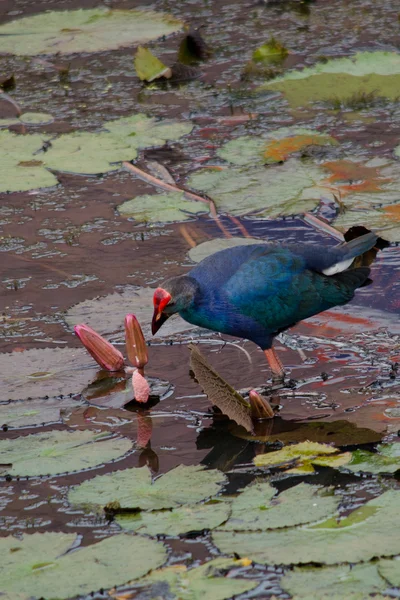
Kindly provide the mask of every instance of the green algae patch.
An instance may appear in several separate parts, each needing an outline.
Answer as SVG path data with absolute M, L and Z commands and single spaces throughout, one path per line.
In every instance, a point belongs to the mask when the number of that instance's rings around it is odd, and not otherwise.
M 169 193 L 138 196 L 130 200 L 126 201 L 117 207 L 118 213 L 123 216 L 134 218 L 137 222 L 163 223 L 180 222 L 192 219 L 198 214 L 203 213 L 207 213 L 206 205 L 201 202 L 186 200 L 183 192 L 171 192 Z
M 0 463 L 13 465 L 6 471 L 13 476 L 37 476 L 56 475 L 62 473 L 93 468 L 107 462 L 120 458 L 133 448 L 132 441 L 127 438 L 112 436 L 107 433 L 99 434 L 90 430 L 78 431 L 71 431 L 55 430 L 11 439 L 0 440 Z
M 380 52 L 358 52 L 354 57 L 333 59 L 323 63 L 319 63 L 312 67 L 297 71 L 291 71 L 281 77 L 263 84 L 259 90 L 274 90 L 282 92 L 290 105 L 294 108 L 318 101 L 328 101 L 345 102 L 361 93 L 366 95 L 371 94 L 393 100 L 399 97 L 400 81 L 400 55 L 393 52 L 378 51 Z
M 168 15 L 150 10 L 112 10 L 104 8 L 95 8 L 90 10 L 58 11 L 48 11 L 35 15 L 14 20 L 0 26 L 0 53 L 15 54 L 21 56 L 47 54 L 63 54 L 89 52 L 97 52 L 131 46 L 146 42 L 179 31 L 183 25 L 181 21 Z
M 154 572 L 139 582 L 144 585 L 154 586 L 154 596 L 159 596 L 160 584 L 165 584 L 165 590 L 181 600 L 202 600 L 206 598 L 214 600 L 226 600 L 251 590 L 257 586 L 259 582 L 246 579 L 229 576 L 229 571 L 250 565 L 247 561 L 218 558 L 190 570 L 184 565 L 173 565 Z
M 112 502 L 118 502 L 121 508 L 127 508 L 147 510 L 160 510 L 200 502 L 215 495 L 226 481 L 225 475 L 216 470 L 206 470 L 201 466 L 188 466 L 180 465 L 155 480 L 152 479 L 151 473 L 147 467 L 127 469 L 102 476 L 98 476 L 71 489 L 68 499 L 71 504 L 86 505 L 95 505 L 103 507 Z
M 15 594 L 22 598 L 44 598 L 61 599 L 90 594 L 100 589 L 122 584 L 145 575 L 151 570 L 159 567 L 166 561 L 167 552 L 161 543 L 149 539 L 123 534 L 115 535 L 87 547 L 75 548 L 78 537 L 74 534 L 52 533 L 37 533 L 30 535 L 24 535 L 19 539 L 11 536 L 0 539 L 0 551 L 2 558 L 0 566 L 0 585 L 2 592 L 1 597 L 5 600 L 15 599 Z M 75 549 L 67 553 L 71 548 Z
M 317 525 L 305 525 L 279 530 L 260 532 L 234 532 L 214 531 L 212 540 L 222 552 L 231 553 L 233 548 L 242 556 L 246 556 L 258 562 L 270 564 L 282 564 L 286 565 L 314 563 L 331 565 L 344 562 L 355 563 L 366 561 L 376 557 L 389 557 L 400 553 L 400 539 L 397 526 L 400 503 L 400 491 L 389 490 L 355 511 L 340 522 L 339 516 Z

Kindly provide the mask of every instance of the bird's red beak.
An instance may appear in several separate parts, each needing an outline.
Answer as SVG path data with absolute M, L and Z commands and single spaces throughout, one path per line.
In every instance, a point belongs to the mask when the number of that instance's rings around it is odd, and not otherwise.
M 160 329 L 164 322 L 168 319 L 170 315 L 163 313 L 164 309 L 171 300 L 171 295 L 167 291 L 162 288 L 157 288 L 155 292 L 153 297 L 154 311 L 152 321 L 152 334 L 154 335 Z

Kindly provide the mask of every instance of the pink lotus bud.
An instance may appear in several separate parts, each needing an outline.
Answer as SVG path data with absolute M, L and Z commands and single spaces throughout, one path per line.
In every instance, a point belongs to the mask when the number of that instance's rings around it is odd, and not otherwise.
M 113 345 L 88 326 L 84 324 L 80 324 L 74 327 L 75 332 L 84 346 L 98 364 L 104 369 L 110 371 L 118 371 L 122 369 L 124 365 L 124 357 Z
M 147 416 L 137 413 L 137 445 L 143 448 L 146 447 L 151 438 L 153 426 L 152 428 L 152 420 L 151 416 Z
M 134 394 L 135 399 L 137 402 L 146 403 L 148 400 L 150 393 L 150 387 L 147 381 L 143 375 L 138 370 L 134 370 L 132 377 L 132 383 Z
M 132 365 L 142 370 L 148 361 L 147 347 L 140 324 L 134 314 L 127 314 L 125 318 L 125 334 L 127 355 Z
M 259 419 L 270 419 L 274 417 L 274 412 L 270 405 L 269 401 L 265 398 L 260 395 L 256 390 L 250 390 L 249 397 L 251 409 L 251 414 L 252 418 Z

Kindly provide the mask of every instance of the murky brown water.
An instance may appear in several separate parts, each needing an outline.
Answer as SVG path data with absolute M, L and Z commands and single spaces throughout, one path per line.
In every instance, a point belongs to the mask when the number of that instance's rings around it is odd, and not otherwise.
M 365 49 L 394 49 L 399 48 L 398 3 L 335 0 L 310 2 L 214 2 L 191 0 L 177 3 L 166 0 L 150 4 L 196 25 L 205 24 L 204 34 L 216 53 L 202 68 L 202 79 L 175 86 L 141 86 L 132 67 L 132 49 L 51 59 L 46 64 L 35 58 L 0 57 L 0 73 L 15 75 L 17 87 L 11 95 L 25 111 L 47 111 L 55 117 L 54 123 L 39 130 L 48 135 L 80 129 L 94 130 L 108 120 L 140 112 L 156 116 L 192 120 L 196 127 L 184 142 L 141 154 L 138 164 L 144 166 L 149 156 L 167 167 L 179 185 L 204 162 L 212 160 L 222 143 L 242 135 L 294 124 L 326 128 L 358 156 L 367 159 L 374 156 L 391 158 L 400 134 L 399 102 L 370 108 L 356 124 L 343 115 L 315 109 L 289 110 L 281 98 L 252 94 L 257 82 L 244 82 L 240 75 L 251 51 L 272 33 L 293 50 L 282 67 L 312 65 L 318 55 L 338 56 Z M 275 400 L 281 405 L 280 417 L 260 430 L 255 442 L 211 412 L 211 405 L 189 373 L 188 335 L 150 343 L 147 375 L 171 382 L 174 392 L 148 411 L 90 407 L 86 402 L 70 411 L 62 424 L 4 430 L 2 440 L 49 429 L 88 428 L 117 432 L 135 441 L 138 433 L 138 414 L 152 417 L 151 449 L 140 450 L 119 461 L 92 470 L 94 474 L 146 464 L 156 473 L 166 472 L 178 464 L 205 464 L 229 472 L 232 489 L 255 476 L 240 469 L 283 433 L 312 439 L 312 433 L 301 429 L 306 423 L 327 422 L 333 429 L 315 434 L 316 439 L 350 445 L 376 442 L 384 436 L 395 439 L 400 428 L 398 379 L 392 365 L 400 361 L 399 250 L 394 246 L 379 253 L 372 270 L 373 285 L 358 291 L 351 305 L 319 315 L 296 327 L 276 346 L 291 378 L 297 381 L 296 389 L 280 391 Z M 80 346 L 64 319 L 66 310 L 80 302 L 124 290 L 126 286 L 155 286 L 166 277 L 183 272 L 188 265 L 189 245 L 224 235 L 215 220 L 203 216 L 183 224 L 138 225 L 117 215 L 116 205 L 137 195 L 154 192 L 154 187 L 123 171 L 97 177 L 58 174 L 60 185 L 52 189 L 0 195 L 0 340 L 2 352 Z M 70 531 L 82 534 L 84 545 L 118 530 L 117 525 L 97 516 L 71 509 L 66 500 L 66 488 L 92 476 L 92 471 L 42 479 L 2 481 L 0 492 L 0 536 L 23 531 Z M 263 385 L 270 375 L 262 353 L 251 343 L 224 344 L 217 334 L 194 334 L 214 368 L 237 389 Z M 264 238 L 330 243 L 328 238 L 298 217 L 268 221 L 253 218 L 231 219 L 225 216 L 218 221 L 229 235 L 250 235 Z M 4 0 L 0 5 L 0 21 L 53 9 L 93 8 L 99 4 L 93 0 Z M 207 536 L 191 540 L 168 540 L 173 561 L 189 552 L 193 560 L 204 559 L 213 551 Z M 373 478 L 360 484 L 353 476 L 342 476 L 352 498 L 376 495 L 379 486 Z M 179 35 L 148 45 L 164 62 L 174 62 Z M 256 594 L 260 599 L 279 592 L 277 573 L 263 568 L 255 576 L 265 582 Z M 129 0 L 105 2 L 114 8 L 142 7 L 144 2 Z M 14 108 L 0 97 L 0 119 L 14 115 Z M 63 83 L 52 63 L 69 66 L 69 80 Z M 318 474 L 312 481 L 326 485 L 337 482 L 335 475 Z M 251 112 L 261 115 L 261 119 L 240 122 L 230 119 Z M 343 432 L 345 425 L 333 426 L 337 420 L 351 425 Z M 112 339 L 122 341 L 121 328 Z M 22 124 L 11 128 L 24 134 Z

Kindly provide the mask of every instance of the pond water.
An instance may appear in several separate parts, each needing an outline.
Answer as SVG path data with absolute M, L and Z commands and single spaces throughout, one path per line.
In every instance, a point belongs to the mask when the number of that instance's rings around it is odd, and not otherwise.
M 1 395 L 0 402 L 0 537 L 24 544 L 30 534 L 74 534 L 63 547 L 38 550 L 37 564 L 28 558 L 0 569 L 0 598 L 70 598 L 97 591 L 96 598 L 228 598 L 239 593 L 241 598 L 342 598 L 399 597 L 400 547 L 391 531 L 398 529 L 400 432 L 400 282 L 400 58 L 399 7 L 396 1 L 295 0 L 216 2 L 207 0 L 157 1 L 149 5 L 131 0 L 105 0 L 101 8 L 129 11 L 138 7 L 165 13 L 202 32 L 201 57 L 185 70 L 175 66 L 184 34 L 181 22 L 165 35 L 122 44 L 122 37 L 133 22 L 108 35 L 100 15 L 89 17 L 101 46 L 94 51 L 85 28 L 65 12 L 65 26 L 34 25 L 34 36 L 44 30 L 48 50 L 35 53 L 28 33 L 2 30 L 2 25 L 46 12 L 98 9 L 95 0 L 3 0 L 0 6 L 0 282 Z M 371 284 L 357 291 L 354 301 L 303 321 L 274 342 L 293 385 L 275 391 L 269 400 L 280 407 L 274 420 L 258 422 L 252 435 L 216 411 L 190 371 L 189 342 L 196 342 L 212 367 L 236 390 L 264 387 L 271 374 L 261 350 L 249 342 L 186 326 L 177 317 L 153 339 L 150 334 L 151 296 L 147 290 L 193 266 L 189 250 L 215 239 L 248 238 L 332 245 L 353 225 L 364 225 L 389 242 L 365 259 L 371 267 Z M 124 508 L 142 509 L 142 540 L 155 542 L 141 571 L 120 572 L 112 560 L 103 581 L 95 566 L 103 556 L 82 558 L 93 578 L 71 587 L 45 573 L 42 588 L 33 587 L 32 573 L 54 564 L 68 581 L 78 565 L 56 562 L 112 537 L 123 546 L 124 505 L 103 512 L 104 504 L 120 499 L 116 490 L 105 502 L 71 501 L 71 491 L 103 474 L 131 473 L 121 485 L 110 479 L 112 490 L 125 488 L 134 468 L 143 467 L 160 482 L 180 464 L 219 470 L 219 487 L 185 500 L 185 493 L 199 478 L 175 480 L 182 500 L 161 489 L 169 499 L 163 507 L 129 502 Z M 137 313 L 148 343 L 147 377 L 158 385 L 159 397 L 146 406 L 133 402 L 131 383 L 101 371 L 81 346 L 72 326 L 86 322 L 124 353 L 123 321 L 127 312 Z M 305 441 L 332 445 L 343 464 L 278 459 L 271 467 L 259 466 L 256 458 Z M 225 518 L 182 526 L 180 533 L 145 518 L 182 505 L 197 518 L 210 497 Z M 238 501 L 249 485 L 272 485 L 278 498 L 261 486 L 262 506 L 248 504 L 255 515 L 287 506 L 285 519 L 273 512 L 276 526 L 247 524 Z M 141 82 L 132 61 L 139 42 L 173 70 L 172 81 Z M 163 181 L 166 168 L 174 186 L 194 191 L 207 201 L 185 203 L 120 165 L 124 160 Z M 318 544 L 312 527 L 315 520 L 336 536 L 337 544 L 320 552 L 321 560 L 295 550 Z M 354 556 L 335 558 L 349 542 L 339 531 L 353 528 L 356 523 Z M 357 564 L 351 587 L 331 588 L 330 579 L 347 584 L 349 564 Z M 260 530 L 276 551 L 276 560 L 257 545 Z M 214 559 L 212 578 L 189 573 Z M 76 53 L 64 50 L 82 34 L 86 48 Z M 142 200 L 127 215 L 120 205 L 139 196 Z M 20 565 L 30 566 L 25 584 L 17 583 Z M 293 565 L 312 564 L 315 580 Z M 321 514 L 308 516 L 309 503 L 322 504 Z M 305 519 L 289 520 L 297 501 Z M 5 46 L 19 35 L 20 52 Z M 376 544 L 376 553 L 363 553 L 358 547 Z M 215 202 L 217 217 L 209 215 L 209 199 Z M 304 471 L 293 475 L 288 468 L 301 465 Z M 165 564 L 171 569 L 168 575 L 155 569 Z M 152 569 L 155 580 L 139 579 Z M 252 54 L 262 46 L 267 58 Z M 83 549 L 64 554 L 71 546 Z

